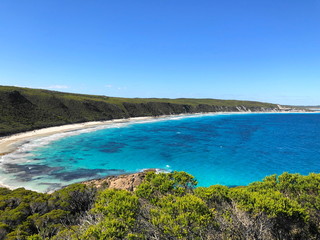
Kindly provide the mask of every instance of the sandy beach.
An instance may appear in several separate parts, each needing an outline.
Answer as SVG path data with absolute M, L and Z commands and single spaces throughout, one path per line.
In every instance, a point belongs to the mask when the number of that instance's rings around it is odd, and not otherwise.
M 71 124 L 52 127 L 44 128 L 36 130 L 14 134 L 9 136 L 1 137 L 0 140 L 0 156 L 8 154 L 15 151 L 17 148 L 26 142 L 39 138 L 61 133 L 65 133 L 73 131 L 83 130 L 86 129 L 90 129 L 94 130 L 94 128 L 98 129 L 103 126 L 109 126 L 113 124 L 122 123 L 126 123 L 134 121 L 135 122 L 144 121 L 154 119 L 165 119 L 175 117 L 182 117 L 193 116 L 206 115 L 229 114 L 245 114 L 251 112 L 216 112 L 212 113 L 201 113 L 189 114 L 169 115 L 165 115 L 158 117 L 138 117 L 123 119 L 118 119 L 103 121 L 96 121 L 81 123 Z
M 122 119 L 116 119 L 104 121 L 96 121 L 81 123 L 71 124 L 52 127 L 44 128 L 36 130 L 24 132 L 3 137 L 0 138 L 0 156 L 8 154 L 16 150 L 20 146 L 24 143 L 35 139 L 45 137 L 56 134 L 69 132 L 87 129 L 92 129 L 94 132 L 94 128 L 99 129 L 104 126 L 108 126 L 119 123 L 137 122 L 155 119 L 165 119 L 175 117 L 200 116 L 198 115 L 225 114 L 221 113 L 214 112 L 216 113 L 208 113 L 200 114 L 202 113 L 190 114 L 169 115 L 165 115 L 158 117 L 138 117 Z
M 38 138 L 49 136 L 55 134 L 68 132 L 75 131 L 83 129 L 97 128 L 101 126 L 107 125 L 111 125 L 117 123 L 123 123 L 133 121 L 142 121 L 154 118 L 152 117 L 139 117 L 135 118 L 123 119 L 119 119 L 104 121 L 96 121 L 83 123 L 71 124 L 53 127 L 50 127 L 32 131 L 24 132 L 4 137 L 0 138 L 0 156 L 10 153 L 16 150 L 16 148 L 25 142 Z
M 25 132 L 20 133 L 0 138 L 0 156 L 10 153 L 16 150 L 20 146 L 24 143 L 34 139 L 49 136 L 54 134 L 63 133 L 80 130 L 84 129 L 97 128 L 97 130 L 101 127 L 105 125 L 109 126 L 113 124 L 120 123 L 125 123 L 133 121 L 136 122 L 154 119 L 165 119 L 175 117 L 183 117 L 205 115 L 233 114 L 239 114 L 262 113 L 289 113 L 287 112 L 215 112 L 211 113 L 202 113 L 188 114 L 170 115 L 166 115 L 158 117 L 139 117 L 123 119 L 118 119 L 103 121 L 97 121 L 65 125 L 45 128 L 37 130 Z M 296 112 L 290 112 L 293 113 L 298 113 Z
M 38 138 L 45 137 L 56 134 L 87 129 L 91 129 L 94 130 L 94 128 L 99 129 L 99 127 L 108 126 L 119 123 L 138 122 L 142 122 L 147 120 L 156 119 L 165 119 L 175 117 L 181 117 L 194 116 L 205 115 L 228 114 L 242 114 L 247 112 L 236 112 L 232 113 L 230 112 L 226 113 L 218 112 L 212 113 L 201 113 L 189 114 L 169 115 L 165 115 L 157 117 L 138 117 L 123 119 L 118 119 L 103 121 L 96 121 L 81 123 L 71 124 L 52 127 L 44 128 L 36 130 L 14 134 L 9 136 L 1 137 L 0 140 L 0 156 L 8 154 L 16 150 L 20 146 L 24 143 Z

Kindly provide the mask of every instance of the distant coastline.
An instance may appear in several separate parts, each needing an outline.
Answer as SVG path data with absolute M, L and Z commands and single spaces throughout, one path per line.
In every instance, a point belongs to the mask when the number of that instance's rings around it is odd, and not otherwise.
M 95 121 L 107 121 L 115 119 L 128 119 L 138 117 L 157 117 L 169 115 L 205 113 L 238 112 L 278 112 L 305 111 L 306 109 L 300 107 L 290 106 L 282 106 L 277 104 L 243 100 L 202 99 L 190 98 L 179 98 L 175 99 L 161 98 L 123 98 L 58 92 L 41 89 L 35 89 L 6 86 L 0 86 L 0 137 L 30 131 L 51 127 L 62 126 L 69 124 L 85 123 Z

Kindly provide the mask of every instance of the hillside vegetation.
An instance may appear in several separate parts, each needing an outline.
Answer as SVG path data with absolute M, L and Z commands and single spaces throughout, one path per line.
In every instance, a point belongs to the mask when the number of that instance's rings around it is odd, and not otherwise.
M 150 98 L 146 99 L 140 98 L 121 98 L 67 93 L 45 90 L 4 86 L 0 86 L 0 136 L 46 127 L 81 122 L 107 120 L 132 117 L 149 116 L 155 116 L 188 113 L 213 112 L 246 111 L 278 111 L 279 109 L 275 104 L 247 101 L 224 100 L 208 99 L 162 99 Z
M 12 191 L 0 187 L 0 239 L 16 240 L 61 239 L 156 239 L 266 239 L 320 239 L 320 195 L 320 174 L 311 174 L 307 176 L 285 173 L 279 176 L 273 175 L 244 187 L 229 188 L 225 186 L 215 185 L 208 187 L 195 187 L 197 182 L 192 176 L 184 172 L 161 173 L 147 172 L 142 183 L 133 191 L 110 189 L 106 186 L 97 189 L 90 185 L 74 184 L 50 194 L 37 193 L 20 188 Z

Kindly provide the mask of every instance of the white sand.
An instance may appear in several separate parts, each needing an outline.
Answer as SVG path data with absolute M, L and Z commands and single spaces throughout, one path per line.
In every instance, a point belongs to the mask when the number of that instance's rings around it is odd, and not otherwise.
M 111 125 L 115 123 L 123 123 L 128 122 L 133 120 L 136 121 L 141 121 L 149 119 L 152 119 L 152 117 L 141 117 L 139 118 L 124 119 L 120 119 L 105 121 L 98 121 L 82 123 L 65 125 L 53 127 L 45 128 L 37 130 L 20 133 L 5 137 L 0 138 L 0 155 L 4 155 L 14 151 L 20 145 L 24 142 L 32 140 L 38 138 L 49 136 L 54 134 L 61 133 L 78 130 L 85 129 L 94 128 L 105 125 Z
M 105 121 L 97 121 L 82 123 L 65 125 L 53 127 L 45 128 L 37 130 L 20 133 L 0 138 L 0 156 L 7 154 L 16 150 L 18 146 L 19 146 L 25 142 L 38 138 L 49 136 L 55 134 L 84 129 L 96 128 L 100 126 L 107 125 L 111 125 L 117 123 L 124 123 L 133 121 L 136 122 L 143 121 L 151 119 L 163 119 L 175 117 L 200 116 L 198 115 L 210 115 L 233 114 L 239 114 L 262 113 L 289 113 L 287 112 L 215 112 L 211 113 L 202 113 L 190 114 L 170 115 L 166 115 L 158 117 L 139 117 L 124 119 L 117 119 Z M 294 112 L 288 112 L 291 113 L 296 113 Z

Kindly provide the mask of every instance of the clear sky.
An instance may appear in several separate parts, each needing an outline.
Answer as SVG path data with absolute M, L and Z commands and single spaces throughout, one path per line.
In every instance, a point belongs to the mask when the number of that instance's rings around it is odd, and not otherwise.
M 182 97 L 254 100 L 285 104 L 302 104 L 311 105 L 320 104 L 320 0 L 111 0 L 0 0 L 0 85 L 11 85 L 50 89 L 62 91 L 125 97 L 160 97 L 177 98 Z

